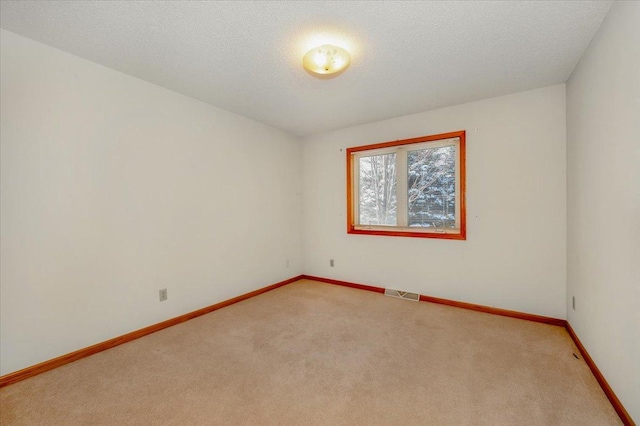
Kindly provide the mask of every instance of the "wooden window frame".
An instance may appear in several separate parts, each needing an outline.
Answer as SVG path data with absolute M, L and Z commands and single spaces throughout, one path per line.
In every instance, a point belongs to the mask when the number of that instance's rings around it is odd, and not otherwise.
M 355 147 L 347 148 L 346 152 L 347 172 L 347 233 L 352 234 L 428 238 L 458 240 L 466 240 L 466 148 L 465 144 L 466 134 L 465 130 L 419 137 Z M 386 149 L 409 145 L 431 143 L 437 146 L 437 141 L 459 138 L 457 153 L 456 172 L 458 178 L 456 188 L 457 195 L 456 203 L 460 210 L 456 212 L 459 225 L 458 229 L 454 231 L 433 231 L 429 228 L 420 228 L 420 232 L 411 227 L 385 226 L 381 225 L 369 226 L 356 224 L 356 204 L 357 196 L 354 191 L 357 180 L 354 174 L 357 169 L 354 160 L 360 152 L 377 150 L 376 154 L 383 153 Z M 399 192 L 404 185 L 398 179 Z

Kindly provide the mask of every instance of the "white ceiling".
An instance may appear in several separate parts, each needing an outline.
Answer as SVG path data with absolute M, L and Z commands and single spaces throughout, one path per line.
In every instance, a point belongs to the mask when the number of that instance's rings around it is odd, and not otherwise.
M 50 1 L 1 1 L 0 8 L 2 28 L 297 135 L 305 135 L 565 82 L 609 9 L 611 1 L 537 1 L 325 2 Z M 310 48 L 329 41 L 347 48 L 352 54 L 352 67 L 334 79 L 317 79 L 301 68 L 302 55 Z

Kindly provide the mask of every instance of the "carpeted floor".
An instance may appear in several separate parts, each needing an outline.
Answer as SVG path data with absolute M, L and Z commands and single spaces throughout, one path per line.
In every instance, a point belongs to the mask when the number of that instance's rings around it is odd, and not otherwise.
M 622 424 L 584 361 L 573 356 L 579 353 L 564 328 L 427 303 L 418 303 L 386 297 L 376 293 L 303 280 L 23 381 L 0 389 L 0 424 L 5 425 L 101 425 L 438 425 L 613 425 Z

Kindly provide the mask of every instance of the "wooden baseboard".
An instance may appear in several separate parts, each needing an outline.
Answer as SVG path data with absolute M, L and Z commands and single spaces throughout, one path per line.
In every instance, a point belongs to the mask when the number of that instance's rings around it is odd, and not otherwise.
M 170 319 L 91 346 L 64 355 L 0 377 L 0 388 L 26 379 L 108 349 L 131 341 L 158 331 L 214 311 L 230 305 L 291 283 L 299 280 L 304 276 L 300 275 L 259 289 L 207 307 Z
M 591 370 L 596 379 L 615 410 L 618 414 L 623 423 L 627 426 L 635 426 L 635 423 L 618 398 L 584 347 L 568 321 L 566 324 L 566 328 L 585 361 Z
M 435 303 L 471 310 L 520 319 L 557 326 L 564 327 L 567 320 L 515 311 L 475 304 L 445 299 L 422 295 L 420 295 L 420 301 Z
M 302 278 L 326 283 L 338 285 L 370 291 L 380 293 L 384 293 L 385 289 L 381 287 L 377 287 L 368 285 L 354 283 L 326 278 L 314 276 L 307 275 L 303 275 Z
M 420 301 L 435 303 L 471 310 L 532 321 L 558 326 L 565 327 L 566 322 L 565 320 L 503 309 L 495 308 L 487 306 L 468 303 L 422 295 L 420 295 Z M 319 277 L 306 275 L 301 276 L 306 279 L 344 286 L 354 288 L 381 293 L 384 293 L 385 289 L 381 287 L 378 287 Z

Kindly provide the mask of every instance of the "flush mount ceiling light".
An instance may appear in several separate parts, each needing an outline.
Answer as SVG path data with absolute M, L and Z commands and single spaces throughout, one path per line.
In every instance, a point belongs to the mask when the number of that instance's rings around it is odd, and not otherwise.
M 314 75 L 321 76 L 326 76 L 339 73 L 347 68 L 350 63 L 350 55 L 346 50 L 340 47 L 326 44 L 309 50 L 303 57 L 303 65 L 305 69 Z

